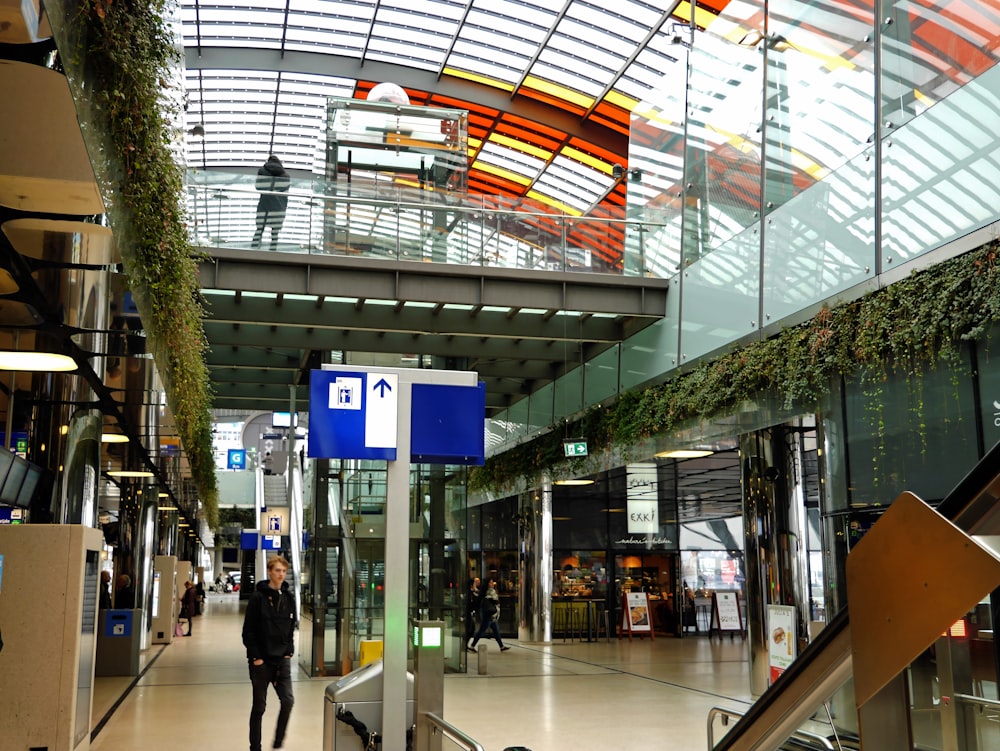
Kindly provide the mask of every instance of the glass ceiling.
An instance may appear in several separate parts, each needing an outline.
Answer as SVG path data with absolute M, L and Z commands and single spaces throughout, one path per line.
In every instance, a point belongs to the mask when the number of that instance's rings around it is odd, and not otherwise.
M 708 211 L 717 245 L 745 230 L 762 202 L 760 172 L 760 52 L 750 36 L 762 37 L 764 3 L 741 0 L 706 0 L 695 3 L 696 46 L 689 45 L 692 4 L 667 0 L 304 0 L 181 0 L 182 35 L 186 50 L 187 122 L 204 128 L 204 137 L 186 139 L 190 166 L 251 173 L 273 152 L 298 176 L 313 173 L 323 157 L 326 98 L 364 98 L 378 82 L 402 85 L 414 105 L 468 110 L 468 191 L 488 201 L 514 197 L 520 210 L 581 216 L 600 206 L 605 216 L 624 219 L 627 181 L 612 176 L 616 163 L 644 177 L 628 185 L 630 208 L 654 204 L 684 182 L 684 142 L 703 155 L 704 171 L 719 197 Z M 845 227 L 857 203 L 844 200 L 853 191 L 852 170 L 863 169 L 872 129 L 875 66 L 870 38 L 875 9 L 870 0 L 772 0 L 769 6 L 773 68 L 767 85 L 783 93 L 779 114 L 766 166 L 770 178 L 785 176 L 792 196 L 818 181 L 830 181 L 832 206 Z M 946 5 L 891 4 L 907 21 L 883 27 L 882 113 L 896 130 L 996 63 L 1000 2 L 963 0 Z M 670 222 L 645 239 L 653 273 L 667 277 L 678 269 L 681 238 Z M 958 134 L 929 134 L 925 154 L 939 154 L 941 163 L 960 160 Z M 799 258 L 817 245 L 816 232 L 806 226 L 792 238 Z M 972 121 L 965 140 L 991 139 L 988 127 Z M 830 256 L 822 273 L 835 275 L 850 259 Z M 741 278 L 741 267 L 719 265 L 721 282 Z M 813 259 L 800 270 L 803 279 L 814 278 L 819 260 Z M 936 205 L 966 206 L 944 194 Z M 683 86 L 691 54 L 691 87 Z M 841 170 L 843 186 L 829 179 Z
M 225 2 L 182 0 L 180 14 L 187 57 L 188 128 L 201 124 L 206 136 L 187 140 L 187 159 L 193 167 L 228 169 L 259 166 L 270 152 L 280 155 L 287 169 L 311 171 L 319 154 L 326 96 L 363 98 L 374 85 L 388 80 L 404 87 L 413 104 L 469 109 L 469 192 L 526 197 L 526 207 L 581 215 L 600 203 L 625 206 L 625 187 L 611 175 L 614 164 L 626 165 L 630 113 L 654 90 L 677 59 L 669 39 L 675 24 L 686 23 L 692 11 L 688 2 L 549 0 L 232 0 Z M 704 28 L 728 1 L 697 2 L 698 23 Z

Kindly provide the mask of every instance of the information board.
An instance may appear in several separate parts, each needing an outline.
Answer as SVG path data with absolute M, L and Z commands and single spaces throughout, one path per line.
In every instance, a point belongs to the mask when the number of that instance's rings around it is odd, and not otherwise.
M 739 592 L 732 591 L 730 592 L 714 592 L 712 598 L 712 607 L 709 632 L 717 631 L 720 635 L 724 632 L 728 632 L 731 638 L 737 632 L 745 639 L 743 621 L 739 601 Z
M 652 616 L 649 605 L 648 595 L 643 592 L 628 592 L 623 594 L 622 602 L 623 610 L 622 626 L 619 633 L 620 639 L 626 632 L 631 640 L 633 633 L 641 636 L 647 634 L 653 639 Z

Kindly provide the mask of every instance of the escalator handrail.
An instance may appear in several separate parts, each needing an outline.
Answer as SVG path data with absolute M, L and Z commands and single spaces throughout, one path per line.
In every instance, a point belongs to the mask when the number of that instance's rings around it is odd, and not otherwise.
M 976 532 L 976 526 L 1000 500 L 1000 442 L 999 440 L 938 505 L 937 512 L 967 533 Z M 845 607 L 840 610 L 781 676 L 760 696 L 713 751 L 728 751 L 733 748 L 736 740 L 770 712 L 786 690 L 790 690 L 808 670 L 814 660 L 850 628 L 849 610 Z

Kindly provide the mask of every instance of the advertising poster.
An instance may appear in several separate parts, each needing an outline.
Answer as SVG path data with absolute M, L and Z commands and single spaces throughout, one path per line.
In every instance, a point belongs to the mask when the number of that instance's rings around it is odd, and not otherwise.
M 769 662 L 769 684 L 773 684 L 776 679 L 791 665 L 797 655 L 796 622 L 796 608 L 789 606 L 767 605 L 767 627 Z
M 623 608 L 622 627 L 619 636 L 628 633 L 630 640 L 633 634 L 648 634 L 653 637 L 652 624 L 648 598 L 646 592 L 629 592 L 623 594 Z

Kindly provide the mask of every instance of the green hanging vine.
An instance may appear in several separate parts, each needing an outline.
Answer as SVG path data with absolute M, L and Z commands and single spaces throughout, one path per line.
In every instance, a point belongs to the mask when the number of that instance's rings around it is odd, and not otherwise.
M 204 312 L 197 259 L 188 239 L 183 195 L 183 175 L 176 158 L 176 132 L 173 127 L 183 93 L 178 80 L 172 78 L 180 69 L 179 51 L 173 29 L 165 20 L 172 5 L 164 0 L 146 2 L 102 0 L 47 0 L 46 4 L 63 65 L 77 104 L 78 115 L 126 274 L 179 431 L 209 526 L 218 527 L 218 492 L 212 448 L 211 415 L 212 391 L 204 356 L 207 345 L 203 324 Z
M 997 261 L 998 243 L 994 243 L 914 274 L 899 282 L 835 308 L 824 307 L 811 320 L 703 364 L 664 383 L 621 395 L 612 405 L 590 409 L 568 431 L 587 439 L 592 453 L 626 449 L 644 439 L 682 427 L 688 420 L 710 418 L 766 393 L 779 393 L 786 408 L 814 409 L 838 378 L 859 377 L 868 402 L 875 457 L 885 448 L 885 418 L 880 396 L 890 375 L 904 375 L 911 385 L 919 424 L 924 429 L 922 373 L 943 360 L 953 366 L 953 374 L 961 362 L 962 342 L 982 340 L 992 323 L 1000 319 L 1000 275 Z M 493 457 L 471 473 L 470 484 L 474 490 L 503 491 L 522 478 L 531 483 L 563 462 L 560 431 L 552 431 Z M 957 374 L 951 380 L 958 391 Z

